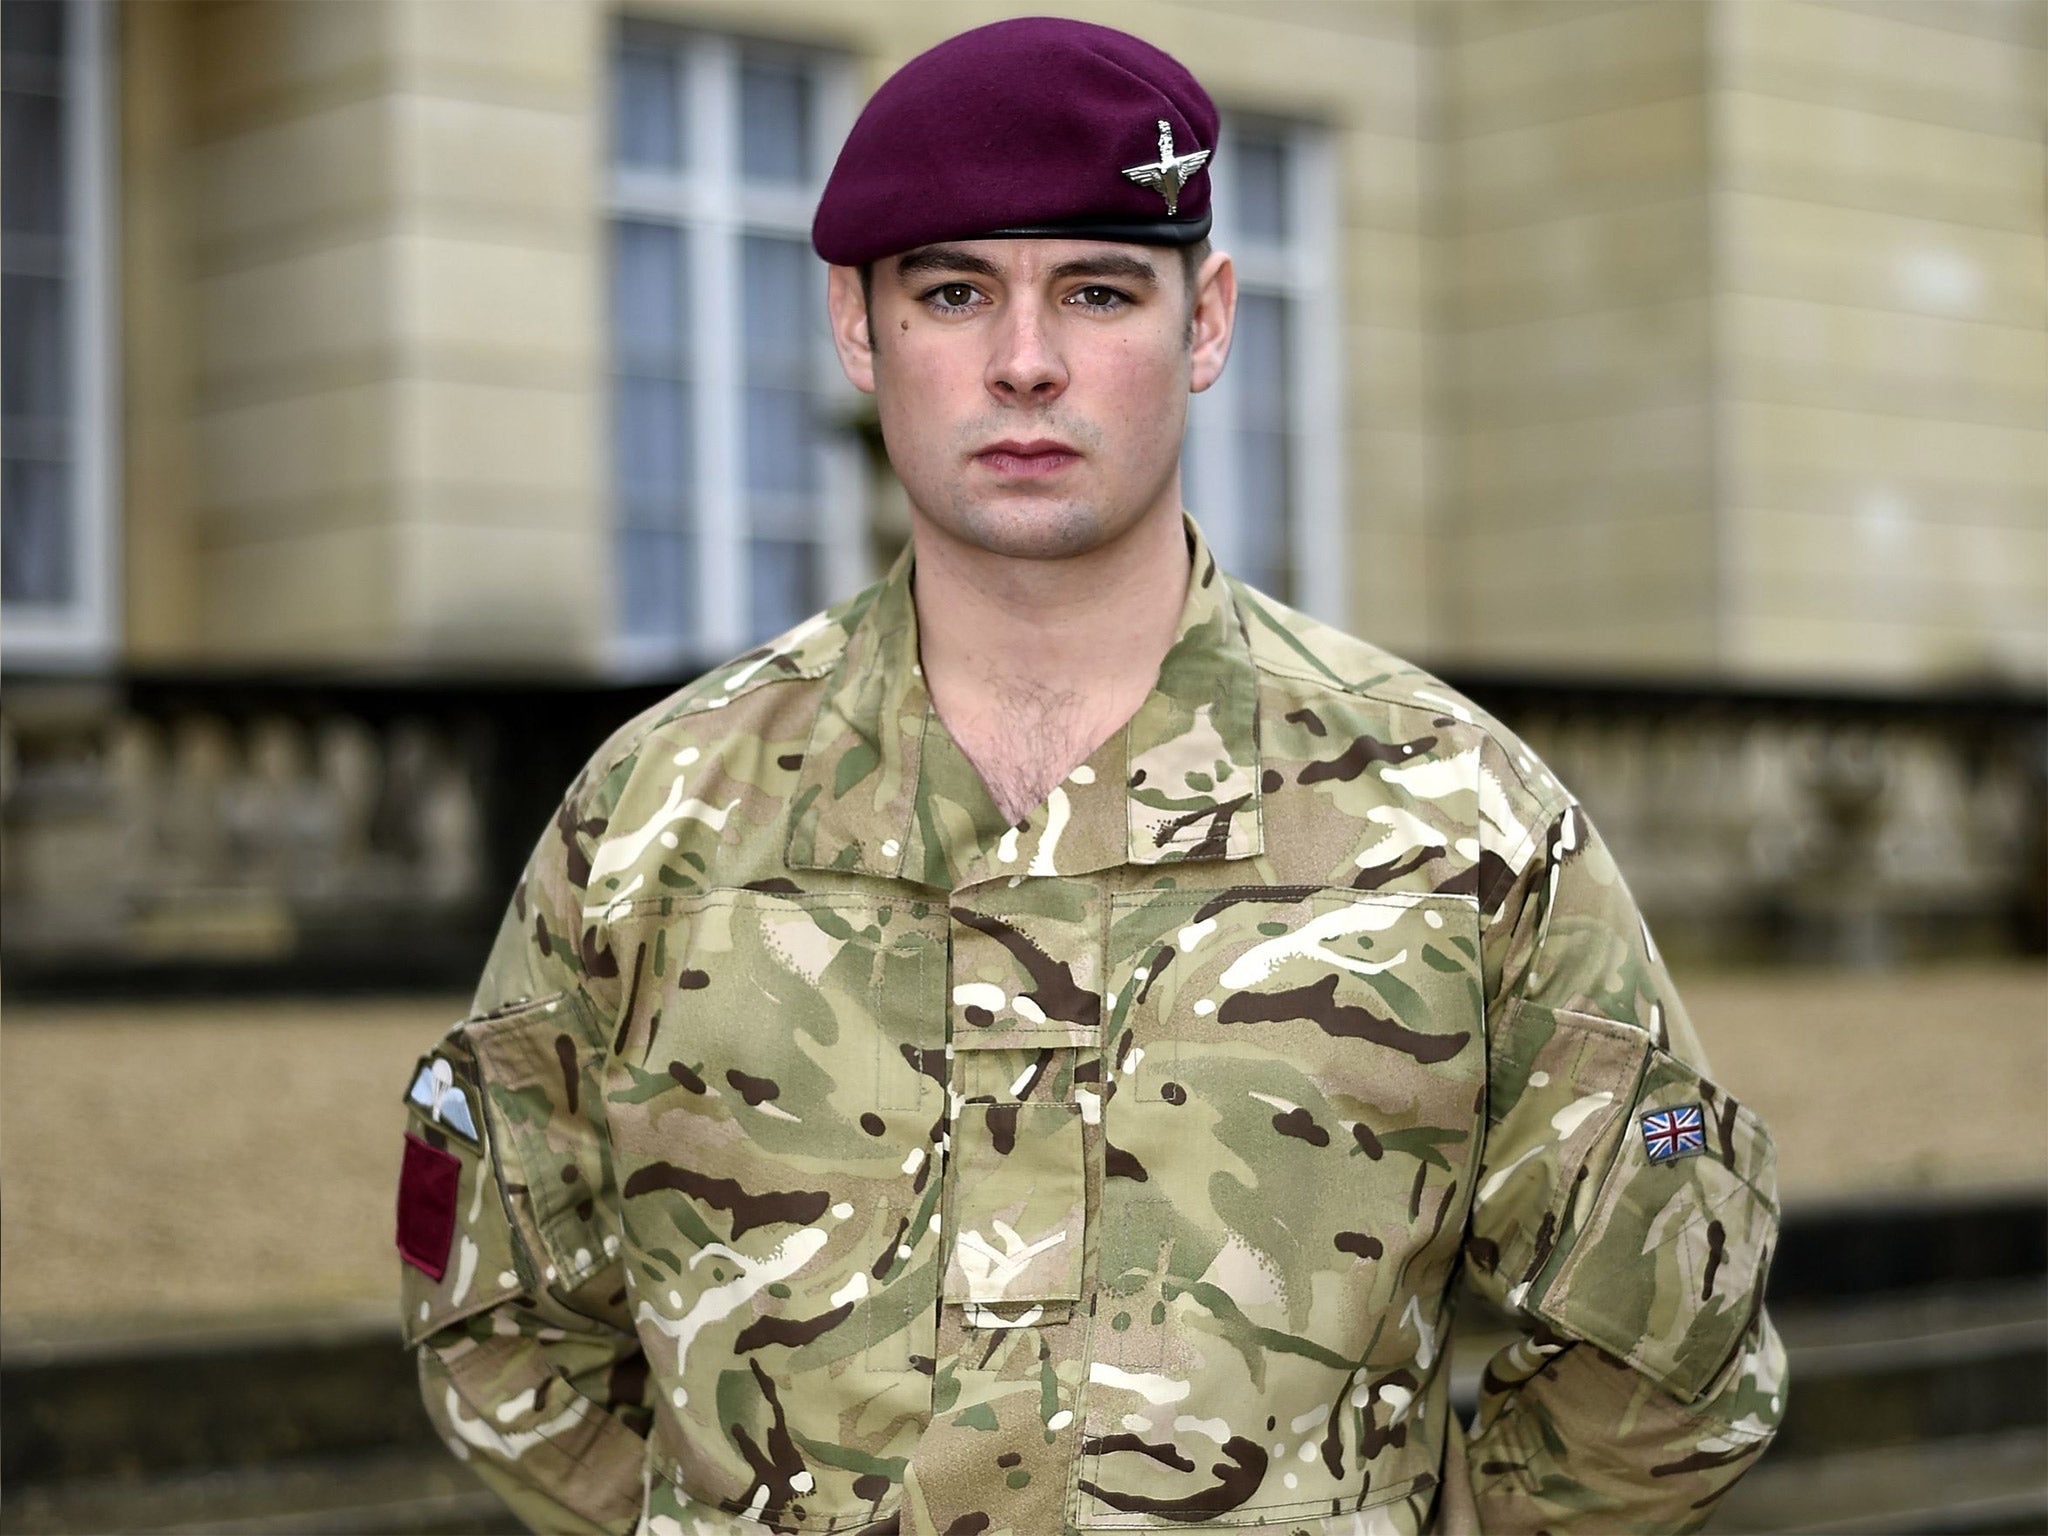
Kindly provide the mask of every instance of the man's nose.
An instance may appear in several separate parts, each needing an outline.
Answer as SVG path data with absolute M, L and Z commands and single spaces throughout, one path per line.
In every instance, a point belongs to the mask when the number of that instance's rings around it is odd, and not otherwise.
M 1038 302 L 1028 300 L 1009 304 L 1001 316 L 986 377 L 988 390 L 1001 402 L 1016 404 L 1042 404 L 1057 399 L 1069 382 L 1066 365 L 1058 347 L 1049 316 Z

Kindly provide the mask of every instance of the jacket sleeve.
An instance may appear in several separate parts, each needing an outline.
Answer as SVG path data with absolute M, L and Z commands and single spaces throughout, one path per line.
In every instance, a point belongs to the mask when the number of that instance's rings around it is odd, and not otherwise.
M 1711 1081 L 1704 1055 L 1636 906 L 1583 810 L 1568 800 L 1537 813 L 1519 847 L 1505 848 L 1481 897 L 1490 1040 L 1487 1129 L 1467 1243 L 1467 1269 L 1479 1289 L 1523 1331 L 1485 1369 L 1468 1461 L 1481 1529 L 1493 1532 L 1687 1531 L 1696 1528 L 1771 1438 L 1784 1409 L 1785 1357 L 1761 1303 L 1778 1221 L 1772 1141 L 1757 1117 Z
M 627 1532 L 637 1521 L 642 1497 L 647 1373 L 630 1320 L 617 1234 L 619 1219 L 601 1097 L 603 1062 L 618 1004 L 616 969 L 583 917 L 592 833 L 601 828 L 574 790 L 516 889 L 468 1018 L 453 1028 L 415 1072 L 399 1212 L 406 1342 L 416 1345 L 427 1413 L 447 1445 L 533 1529 L 552 1532 Z

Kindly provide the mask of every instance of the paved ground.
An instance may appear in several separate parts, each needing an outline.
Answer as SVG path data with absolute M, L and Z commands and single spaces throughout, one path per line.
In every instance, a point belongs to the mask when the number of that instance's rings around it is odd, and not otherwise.
M 414 1058 L 463 1006 L 459 998 L 393 1001 L 272 1001 L 10 1008 L 0 1032 L 0 1317 L 9 1337 L 227 1324 L 356 1311 L 382 1316 L 395 1285 L 390 1231 L 402 1116 L 398 1101 Z M 1723 1082 L 1775 1126 L 1785 1194 L 1792 1202 L 1889 1189 L 2048 1183 L 2048 966 L 2004 965 L 1863 976 L 1793 973 L 1681 977 Z

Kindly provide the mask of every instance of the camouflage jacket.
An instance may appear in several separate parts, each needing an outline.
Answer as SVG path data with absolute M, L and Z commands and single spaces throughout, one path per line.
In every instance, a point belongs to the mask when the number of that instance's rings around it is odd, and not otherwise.
M 1222 577 L 1199 539 L 1178 638 L 1141 709 L 1020 824 L 1008 826 L 934 714 L 921 679 L 907 557 L 885 582 L 686 688 L 615 735 L 573 787 L 517 890 L 473 1011 L 420 1066 L 401 1207 L 406 1319 L 442 1436 L 536 1528 L 677 1536 L 751 1529 L 956 1536 L 1202 1527 L 1264 1532 L 1689 1530 L 1766 1443 L 1782 1409 L 1783 1353 L 1759 1305 L 1776 1220 L 1772 1144 L 1753 1114 L 1716 1087 L 1649 933 L 1581 808 L 1516 738 L 1435 679 Z M 1445 1344 L 1460 1270 L 1524 1331 L 1487 1366 L 1470 1443 L 1450 1407 Z

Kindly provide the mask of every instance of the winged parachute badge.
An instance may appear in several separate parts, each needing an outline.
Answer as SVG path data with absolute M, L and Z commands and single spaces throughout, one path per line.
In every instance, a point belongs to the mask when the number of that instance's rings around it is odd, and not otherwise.
M 1161 119 L 1157 121 L 1159 159 L 1155 162 L 1124 168 L 1122 174 L 1138 185 L 1158 192 L 1165 199 L 1168 217 L 1176 216 L 1179 195 L 1189 179 L 1202 167 L 1210 156 L 1212 150 L 1202 149 L 1180 156 L 1175 155 L 1172 128 L 1167 120 Z
M 468 1095 L 463 1085 L 455 1082 L 450 1064 L 438 1055 L 422 1059 L 407 1096 L 409 1102 L 427 1114 L 433 1123 L 448 1128 L 471 1143 L 479 1143 L 480 1139 Z

